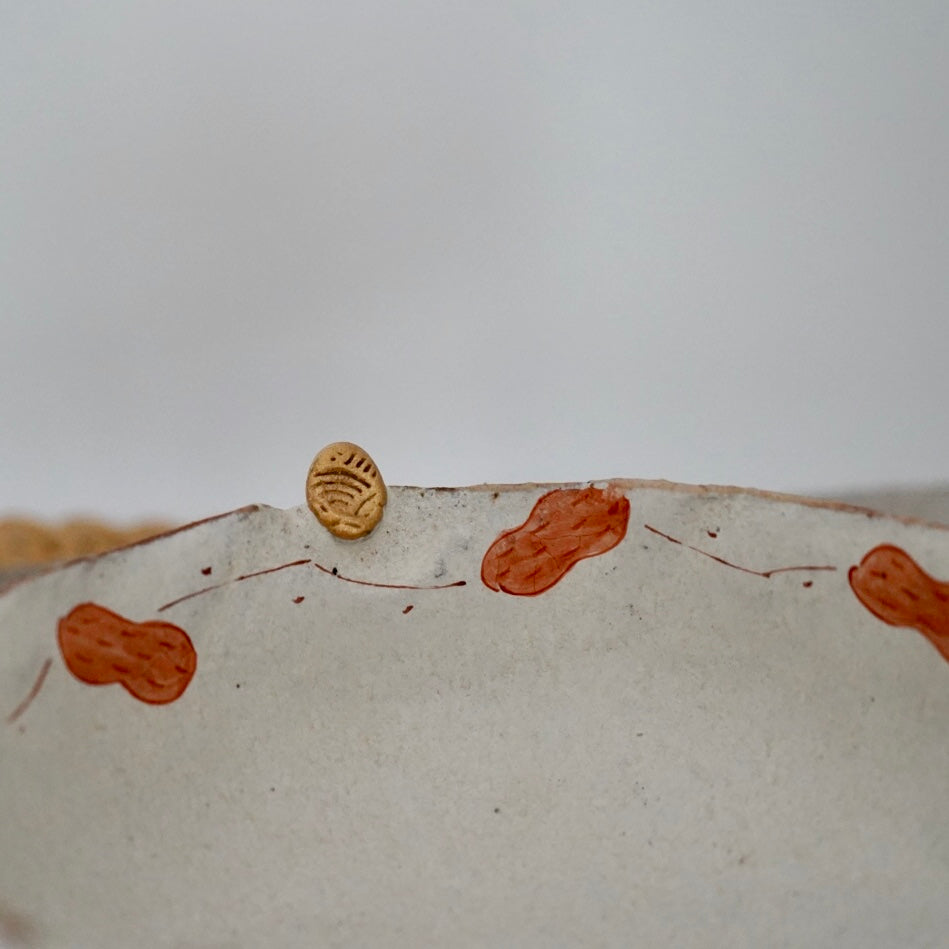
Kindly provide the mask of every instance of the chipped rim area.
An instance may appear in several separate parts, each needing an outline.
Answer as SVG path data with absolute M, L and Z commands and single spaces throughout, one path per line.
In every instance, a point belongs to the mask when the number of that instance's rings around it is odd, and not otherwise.
M 892 522 L 949 532 L 949 524 L 923 518 L 892 514 L 862 505 L 754 488 L 728 485 L 688 484 L 657 479 L 602 478 L 573 482 L 486 483 L 460 486 L 422 486 L 416 485 L 388 486 L 389 492 L 405 491 L 443 493 L 477 492 L 482 493 L 511 493 L 611 485 L 625 491 L 663 491 L 702 497 L 744 496 L 775 502 L 887 520 Z M 119 545 L 98 553 L 65 560 L 0 568 L 0 596 L 22 583 L 76 563 L 145 545 L 208 523 L 234 516 L 246 516 L 272 507 L 264 504 L 251 504 L 156 533 L 146 538 Z M 305 503 L 288 508 L 306 507 Z

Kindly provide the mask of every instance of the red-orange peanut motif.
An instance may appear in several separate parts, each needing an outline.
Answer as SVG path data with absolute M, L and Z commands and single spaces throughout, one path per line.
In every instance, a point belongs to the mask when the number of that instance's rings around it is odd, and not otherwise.
M 184 630 L 169 623 L 158 621 L 136 623 L 94 603 L 85 603 L 77 606 L 58 623 L 58 642 L 67 667 L 76 678 L 88 684 L 101 685 L 118 682 L 134 697 L 149 704 L 166 704 L 182 696 L 193 676 L 198 662 L 192 641 Z
M 630 511 L 629 500 L 613 487 L 600 488 L 592 487 L 581 489 L 558 489 L 543 495 L 536 503 L 527 520 L 519 526 L 500 535 L 482 558 L 481 580 L 491 589 L 521 596 L 537 595 L 551 588 L 579 561 L 608 552 L 625 537 Z
M 910 556 L 900 548 L 892 545 L 881 545 L 868 552 L 858 566 L 851 567 L 848 575 L 851 588 L 861 603 L 874 615 L 890 625 L 913 628 L 925 635 L 945 659 L 949 662 L 949 584 L 938 581 L 922 570 Z

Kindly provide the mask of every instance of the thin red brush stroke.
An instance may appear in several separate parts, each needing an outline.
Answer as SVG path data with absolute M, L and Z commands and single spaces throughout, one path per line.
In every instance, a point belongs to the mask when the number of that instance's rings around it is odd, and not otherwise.
M 764 571 L 760 571 L 736 564 L 701 549 L 685 543 L 647 524 L 642 525 L 648 530 L 675 544 L 683 546 L 728 567 L 750 574 L 768 579 L 777 573 L 796 571 L 836 571 L 838 567 L 831 565 L 807 565 L 782 567 Z
M 391 584 L 374 582 L 347 577 L 341 574 L 337 570 L 328 568 L 314 561 L 313 566 L 324 573 L 343 581 L 355 584 L 386 589 L 421 590 L 438 590 L 466 586 L 466 580 L 461 580 L 445 584 L 429 585 Z
M 276 572 L 292 567 L 305 565 L 310 563 L 310 559 L 302 559 L 274 567 L 242 575 L 234 579 L 210 586 L 175 599 L 159 607 L 157 612 L 161 612 L 192 598 L 205 594 L 237 582 Z
M 32 687 L 27 695 L 24 699 L 13 711 L 6 719 L 7 725 L 12 724 L 24 714 L 41 689 L 50 670 L 53 661 L 52 658 L 47 658 L 43 663 L 39 673 Z

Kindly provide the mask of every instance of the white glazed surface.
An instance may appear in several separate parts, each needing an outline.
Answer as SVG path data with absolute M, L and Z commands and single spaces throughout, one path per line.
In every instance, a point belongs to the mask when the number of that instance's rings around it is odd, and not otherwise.
M 935 946 L 949 940 L 949 741 L 949 665 L 920 633 L 884 624 L 864 608 L 848 587 L 847 570 L 877 544 L 896 543 L 938 579 L 949 577 L 949 530 L 748 492 L 620 482 L 632 508 L 626 537 L 608 553 L 580 562 L 546 593 L 528 598 L 491 591 L 480 580 L 481 557 L 500 533 L 522 523 L 549 486 L 444 490 L 393 487 L 382 525 L 362 542 L 341 542 L 324 531 L 306 508 L 244 510 L 16 585 L 0 595 L 0 715 L 7 716 L 28 692 L 46 657 L 53 665 L 34 702 L 13 722 L 0 721 L 0 932 L 27 945 L 108 947 L 339 946 Z M 182 697 L 165 706 L 146 705 L 118 685 L 91 687 L 71 676 L 56 645 L 57 620 L 87 600 L 138 621 L 162 619 L 186 629 L 198 654 L 197 672 Z M 305 564 L 235 582 L 238 577 L 304 558 L 374 584 L 428 585 L 466 580 L 466 587 L 413 591 L 352 584 Z M 836 571 L 790 571 L 765 578 L 731 568 L 645 529 L 645 523 L 722 559 L 760 571 L 794 565 L 833 565 Z M 161 605 L 214 583 L 224 586 L 158 612 Z

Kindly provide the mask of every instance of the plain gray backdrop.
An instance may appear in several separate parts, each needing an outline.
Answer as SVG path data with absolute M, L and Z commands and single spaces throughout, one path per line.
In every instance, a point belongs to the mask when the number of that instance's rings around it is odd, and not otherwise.
M 0 2 L 0 510 L 50 514 L 198 517 L 252 502 L 300 504 L 307 465 L 323 443 L 346 438 L 369 449 L 389 483 L 436 484 L 647 477 L 805 491 L 944 481 L 949 472 L 949 4 L 934 2 L 447 2 Z

